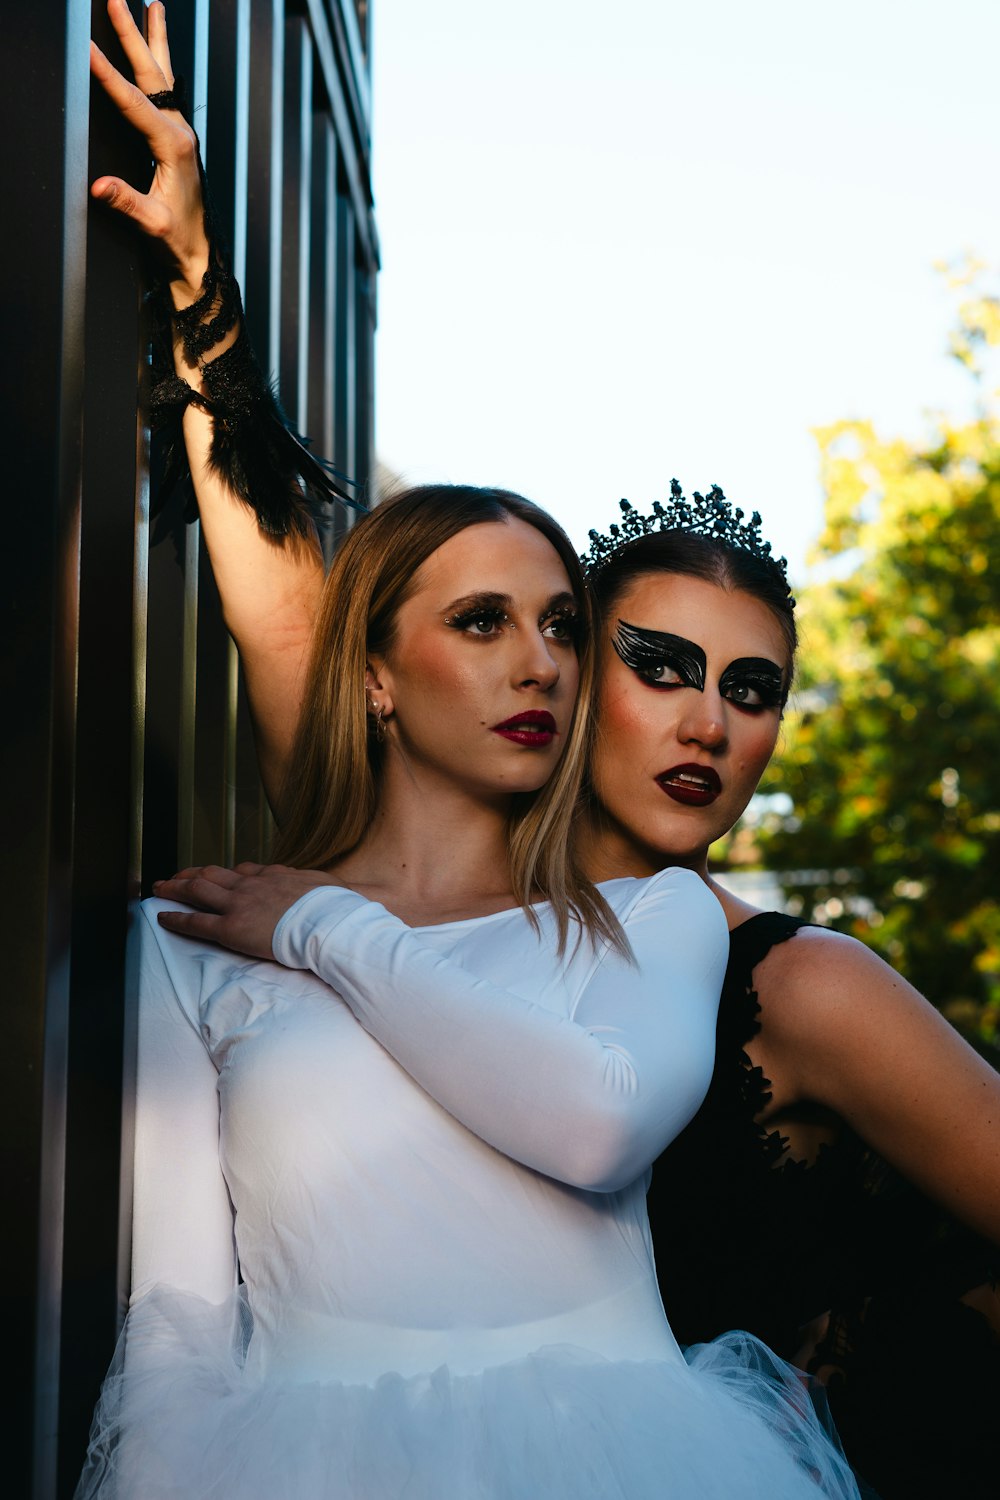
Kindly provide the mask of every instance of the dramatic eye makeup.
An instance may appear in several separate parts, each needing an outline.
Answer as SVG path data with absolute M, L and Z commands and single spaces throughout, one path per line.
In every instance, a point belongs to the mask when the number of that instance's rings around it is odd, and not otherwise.
M 619 619 L 612 643 L 617 654 L 626 665 L 644 680 L 655 686 L 671 687 L 685 686 L 704 691 L 706 672 L 706 655 L 699 646 L 685 638 L 668 633 L 641 628 Z
M 555 640 L 577 645 L 582 637 L 583 623 L 575 607 L 564 606 L 546 615 L 541 622 L 544 633 Z
M 484 592 L 480 594 L 469 595 L 455 601 L 449 606 L 444 618 L 444 623 L 454 630 L 485 638 L 491 638 L 508 619 L 507 609 L 511 602 L 508 595 L 490 592 Z
M 448 627 L 478 639 L 494 639 L 505 625 L 514 625 L 510 613 L 515 603 L 509 595 L 490 592 L 460 598 L 449 606 L 443 621 Z M 582 625 L 576 601 L 571 594 L 565 593 L 552 597 L 539 619 L 539 626 L 547 636 L 556 641 L 575 645 L 580 637 Z
M 766 658 L 749 657 L 737 659 L 730 663 L 721 676 L 719 686 L 721 695 L 738 706 L 753 710 L 781 707 L 784 696 L 784 674 L 778 665 Z
M 584 626 L 577 601 L 571 593 L 565 592 L 551 598 L 539 619 L 539 625 L 545 635 L 558 643 L 565 643 L 577 647 L 582 637 Z

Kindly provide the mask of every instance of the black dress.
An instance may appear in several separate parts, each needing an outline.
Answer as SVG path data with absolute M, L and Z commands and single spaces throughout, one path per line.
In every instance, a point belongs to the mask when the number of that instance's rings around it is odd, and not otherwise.
M 843 1444 L 861 1479 L 885 1500 L 930 1496 L 1000 1497 L 1000 1342 L 984 1317 L 960 1300 L 964 1293 L 996 1279 L 1000 1254 L 913 1188 L 845 1126 L 807 1162 L 789 1159 L 786 1139 L 755 1121 L 770 1099 L 769 1084 L 744 1049 L 761 1027 L 752 971 L 773 946 L 792 937 L 804 923 L 778 913 L 763 913 L 735 928 L 719 1014 L 716 1070 L 706 1099 L 697 1116 L 656 1162 L 648 1201 L 660 1286 L 669 1320 L 681 1344 L 701 1343 L 728 1329 L 747 1329 L 794 1363 L 806 1326 L 829 1313 L 829 1324 L 808 1367 L 823 1376 Z

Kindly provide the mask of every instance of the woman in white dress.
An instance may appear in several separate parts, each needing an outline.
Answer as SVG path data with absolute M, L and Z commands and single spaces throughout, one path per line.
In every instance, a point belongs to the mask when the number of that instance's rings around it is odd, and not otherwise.
M 332 613 L 354 623 L 317 647 L 311 692 L 320 693 L 329 659 L 344 689 L 327 748 L 345 758 L 329 772 L 331 846 L 356 812 L 348 791 L 374 779 L 374 815 L 317 889 L 315 873 L 281 868 L 252 876 L 212 870 L 162 887 L 197 900 L 208 887 L 240 904 L 234 920 L 147 901 L 142 919 L 132 1297 L 118 1362 L 105 1387 L 79 1496 L 381 1500 L 407 1496 L 690 1497 L 854 1495 L 850 1473 L 796 1377 L 749 1339 L 721 1340 L 689 1368 L 672 1337 L 659 1301 L 644 1208 L 648 1164 L 696 1110 L 711 1073 L 716 1005 L 728 947 L 722 911 L 689 871 L 606 882 L 599 897 L 565 867 L 564 813 L 572 808 L 581 747 L 573 716 L 579 667 L 575 621 L 584 604 L 567 542 L 559 550 L 510 496 L 420 490 L 378 510 L 352 532 L 331 573 Z M 524 878 L 545 900 L 518 906 L 516 858 L 537 812 Z M 198 926 L 245 949 L 246 957 L 182 935 Z M 361 724 L 360 765 L 350 770 L 352 729 Z M 373 633 L 370 599 L 382 600 L 381 628 Z
M 345 756 L 329 773 L 331 847 L 356 810 L 347 793 L 374 779 L 374 814 L 317 890 L 315 874 L 283 869 L 252 876 L 216 871 L 163 886 L 198 900 L 205 886 L 243 896 L 237 937 L 248 958 L 178 934 L 226 920 L 154 900 L 142 914 L 132 1301 L 118 1367 L 107 1382 L 80 1495 L 223 1497 L 572 1496 L 853 1495 L 847 1470 L 796 1380 L 747 1339 L 716 1345 L 692 1371 L 679 1352 L 659 1303 L 643 1204 L 649 1163 L 698 1107 L 712 1068 L 715 1012 L 727 948 L 721 909 L 692 873 L 607 882 L 599 899 L 560 865 L 562 814 L 572 808 L 581 749 L 574 718 L 582 595 L 571 557 L 528 521 L 528 503 L 475 492 L 419 491 L 377 510 L 351 533 L 331 573 L 332 614 L 348 625 L 317 648 L 311 692 L 321 693 L 329 659 L 343 688 L 328 748 Z M 536 811 L 539 834 L 525 879 L 549 900 L 517 906 L 515 852 Z M 360 721 L 360 766 L 350 769 L 350 739 Z M 277 929 L 267 910 L 288 908 Z
M 102 1396 L 79 1497 L 331 1500 L 709 1497 L 855 1496 L 855 1485 L 803 1382 L 754 1341 L 735 1335 L 685 1362 L 660 1308 L 643 1202 L 649 1164 L 696 1110 L 710 1077 L 727 930 L 716 902 L 693 873 L 676 870 L 589 887 L 566 852 L 582 759 L 591 664 L 585 597 L 571 546 L 547 516 L 504 491 L 414 491 L 363 520 L 340 550 L 326 590 L 283 838 L 290 858 L 327 867 L 327 885 L 290 868 L 243 875 L 211 870 L 162 889 L 197 900 L 209 884 L 217 914 L 187 911 L 171 900 L 145 904 L 142 925 L 132 1298 L 118 1357 Z M 170 90 L 162 8 L 151 8 L 159 75 L 139 78 L 147 94 Z M 139 72 L 154 65 L 120 0 L 109 6 Z M 221 483 L 196 467 L 203 520 L 211 538 L 214 495 L 244 522 Z M 191 446 L 211 440 L 204 412 L 187 407 Z M 128 85 L 95 64 L 112 95 Z

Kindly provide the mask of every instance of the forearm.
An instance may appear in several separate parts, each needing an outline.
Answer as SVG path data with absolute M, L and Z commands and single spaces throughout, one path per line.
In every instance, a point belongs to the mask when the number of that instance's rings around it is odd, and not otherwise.
M 298 719 L 312 629 L 324 581 L 323 557 L 294 474 L 266 473 L 259 478 L 287 489 L 288 526 L 284 535 L 267 528 L 252 503 L 257 497 L 245 484 L 241 495 L 234 486 L 232 471 L 254 467 L 243 460 L 248 437 L 232 424 L 228 408 L 234 404 L 233 382 L 215 378 L 216 360 L 230 352 L 245 330 L 235 282 L 219 291 L 205 290 L 205 274 L 215 251 L 205 235 L 197 252 L 160 291 L 158 341 L 161 365 L 156 393 L 166 393 L 165 421 L 176 423 L 178 415 L 202 532 L 219 592 L 225 623 L 240 652 L 264 787 L 274 808 L 285 776 Z M 248 425 L 276 424 L 280 418 L 250 350 L 237 351 L 235 406 L 252 405 Z M 217 424 L 225 426 L 232 451 L 227 462 L 219 462 Z M 282 523 L 280 496 L 272 525 Z M 165 370 L 169 350 L 173 370 Z
M 90 54 L 93 74 L 125 117 L 144 136 L 156 169 L 146 194 L 118 177 L 100 176 L 92 185 L 92 194 L 141 229 L 155 246 L 159 275 L 148 300 L 153 334 L 153 381 L 149 418 L 161 441 L 164 462 L 155 502 L 162 507 L 180 487 L 186 520 L 199 515 L 222 601 L 224 617 L 242 655 L 265 787 L 273 806 L 283 779 L 299 710 L 303 664 L 324 572 L 306 498 L 329 501 L 342 492 L 288 429 L 246 337 L 239 291 L 227 265 L 207 199 L 196 134 L 183 115 L 183 97 L 172 73 L 162 6 L 149 7 L 147 43 L 123 0 L 109 0 L 108 12 L 137 81 L 132 85 L 95 46 Z
M 635 1180 L 693 1114 L 709 1082 L 714 1041 L 714 1017 L 725 954 L 725 932 L 692 928 L 690 892 L 667 889 L 655 894 L 635 923 L 625 927 L 637 950 L 634 966 L 610 952 L 596 965 L 572 1016 L 560 1015 L 490 982 L 431 947 L 382 908 L 348 891 L 326 887 L 299 901 L 275 931 L 274 951 L 280 962 L 312 969 L 342 995 L 360 1022 L 428 1093 L 479 1136 L 514 1159 L 574 1186 L 612 1192 Z M 686 933 L 687 951 L 667 965 L 656 961 L 669 950 L 661 935 L 675 929 Z

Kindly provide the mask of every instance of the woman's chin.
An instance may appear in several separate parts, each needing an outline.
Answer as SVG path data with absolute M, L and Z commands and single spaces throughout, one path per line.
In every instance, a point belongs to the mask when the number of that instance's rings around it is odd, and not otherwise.
M 519 795 L 540 791 L 552 778 L 559 764 L 561 747 L 552 749 L 523 751 L 517 758 L 498 768 L 495 785 L 497 790 Z
M 545 771 L 540 771 L 536 768 L 534 772 L 528 772 L 520 776 L 510 778 L 504 782 L 503 789 L 510 795 L 527 795 L 540 792 L 550 780 L 555 770 L 554 764 Z
M 704 865 L 709 847 L 725 830 L 717 818 L 710 823 L 703 816 L 699 816 L 693 810 L 677 815 L 660 813 L 636 830 L 646 859 L 662 867 L 673 865 L 700 867 Z

